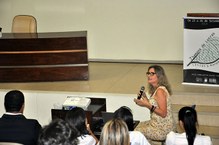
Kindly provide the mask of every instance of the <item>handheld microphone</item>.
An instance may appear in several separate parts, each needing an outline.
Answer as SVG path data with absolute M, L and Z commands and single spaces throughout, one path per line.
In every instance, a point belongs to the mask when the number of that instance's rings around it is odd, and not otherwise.
M 137 99 L 141 99 L 143 93 L 145 89 L 145 87 L 143 85 L 140 90 L 140 94 L 138 95 Z

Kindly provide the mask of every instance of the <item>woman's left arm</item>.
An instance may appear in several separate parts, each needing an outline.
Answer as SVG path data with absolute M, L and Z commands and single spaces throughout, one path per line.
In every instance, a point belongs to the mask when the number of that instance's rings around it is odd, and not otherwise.
M 155 113 L 160 116 L 164 118 L 166 117 L 167 113 L 167 98 L 166 100 L 167 95 L 165 91 L 162 89 L 158 89 L 154 97 L 154 98 L 157 102 L 158 103 L 158 107 L 156 109 L 155 107 L 154 113 Z

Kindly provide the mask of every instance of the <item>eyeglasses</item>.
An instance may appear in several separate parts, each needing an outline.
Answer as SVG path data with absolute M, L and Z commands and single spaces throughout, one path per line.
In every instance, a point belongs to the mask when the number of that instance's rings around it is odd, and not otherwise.
M 157 73 L 153 72 L 146 72 L 146 75 L 151 76 L 153 76 Z

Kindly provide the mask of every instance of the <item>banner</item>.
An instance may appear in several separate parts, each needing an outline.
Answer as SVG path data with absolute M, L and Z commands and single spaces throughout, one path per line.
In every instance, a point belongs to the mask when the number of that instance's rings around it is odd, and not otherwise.
M 184 49 L 183 72 L 183 83 L 186 84 L 210 85 L 215 86 L 219 86 L 219 18 L 215 17 L 185 17 L 184 20 Z

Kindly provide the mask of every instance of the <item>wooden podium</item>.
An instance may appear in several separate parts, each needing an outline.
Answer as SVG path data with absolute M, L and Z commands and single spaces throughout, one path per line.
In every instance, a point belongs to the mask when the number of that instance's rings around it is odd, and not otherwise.
M 87 31 L 79 31 L 77 32 L 61 32 L 39 33 L 3 33 L 0 39 L 0 82 L 31 82 L 54 81 L 61 81 L 82 80 L 86 80 L 89 78 L 88 69 L 87 41 Z

